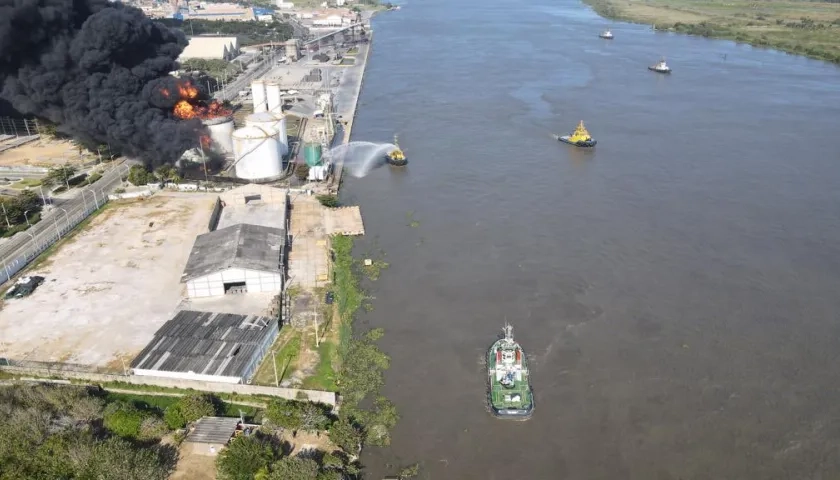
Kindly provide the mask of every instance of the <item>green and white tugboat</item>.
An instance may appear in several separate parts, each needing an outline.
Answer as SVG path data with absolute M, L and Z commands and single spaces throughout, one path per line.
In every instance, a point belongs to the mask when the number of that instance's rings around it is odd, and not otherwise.
M 504 328 L 504 337 L 495 342 L 489 349 L 487 358 L 488 372 L 488 399 L 492 413 L 495 417 L 523 420 L 530 418 L 534 407 L 533 393 L 529 379 L 529 373 L 525 354 L 522 348 L 513 338 L 513 326 L 506 324 Z

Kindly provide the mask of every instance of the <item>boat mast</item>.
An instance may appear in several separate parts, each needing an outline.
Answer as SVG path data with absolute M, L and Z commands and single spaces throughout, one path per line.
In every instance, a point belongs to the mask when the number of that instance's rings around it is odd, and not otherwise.
M 513 327 L 509 324 L 506 322 L 504 327 L 503 329 L 505 337 L 504 336 L 505 340 L 513 342 Z

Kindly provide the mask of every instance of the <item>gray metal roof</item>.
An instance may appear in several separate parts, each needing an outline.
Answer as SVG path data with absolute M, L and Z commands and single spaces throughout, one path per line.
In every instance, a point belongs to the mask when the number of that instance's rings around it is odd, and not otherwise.
M 166 322 L 155 334 L 154 338 L 131 363 L 131 368 L 172 372 L 190 372 L 207 375 L 237 377 L 242 377 L 256 355 L 260 355 L 260 346 L 266 342 L 266 337 L 277 333 L 276 319 L 251 315 L 243 315 L 190 311 L 179 311 L 174 318 Z
M 197 421 L 193 430 L 184 441 L 198 443 L 226 444 L 234 434 L 237 426 L 239 422 L 239 418 L 222 417 L 203 417 Z
M 182 277 L 182 282 L 231 268 L 240 268 L 281 273 L 283 269 L 282 262 L 282 252 L 285 245 L 285 233 L 283 229 L 247 224 L 238 224 L 200 235 L 196 239 Z

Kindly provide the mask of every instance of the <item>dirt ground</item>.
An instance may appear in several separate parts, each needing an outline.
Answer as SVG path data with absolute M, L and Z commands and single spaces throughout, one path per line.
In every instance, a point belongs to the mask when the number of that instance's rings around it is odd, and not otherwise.
M 92 160 L 91 156 L 80 158 L 79 148 L 68 141 L 50 140 L 39 140 L 0 153 L 0 166 L 42 166 L 47 167 L 69 163 L 77 163 Z
M 185 442 L 180 445 L 178 463 L 174 473 L 170 476 L 170 480 L 212 480 L 216 479 L 215 461 L 217 457 L 218 449 L 215 455 L 209 452 L 209 445 Z M 308 450 L 318 450 L 326 452 L 331 452 L 338 449 L 329 439 L 327 434 L 299 432 L 294 438 L 290 432 L 283 432 L 279 437 L 284 441 L 289 443 L 291 447 L 291 455 L 296 456 Z
M 7 301 L 0 313 L 0 356 L 21 360 L 58 361 L 105 367 L 118 371 L 122 368 L 122 359 L 127 364 L 153 337 L 154 332 L 173 315 L 184 290 L 180 277 L 196 235 L 205 232 L 214 201 L 212 196 L 197 194 L 171 195 L 159 194 L 149 199 L 112 204 L 85 229 L 59 248 L 52 256 L 30 273 L 44 276 L 47 280 L 30 297 Z
M 200 451 L 204 445 L 186 442 L 181 444 L 179 451 L 179 459 L 175 470 L 169 478 L 172 480 L 212 480 L 216 479 L 216 474 L 215 461 L 217 456 Z

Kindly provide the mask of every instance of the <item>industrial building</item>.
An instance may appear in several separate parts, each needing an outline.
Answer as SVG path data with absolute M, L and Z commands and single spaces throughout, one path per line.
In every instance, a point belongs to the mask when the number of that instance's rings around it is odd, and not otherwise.
M 134 375 L 152 376 L 236 384 L 248 382 L 279 333 L 279 321 L 268 317 L 192 311 L 186 310 L 179 312 L 156 332 L 154 338 L 131 363 Z
M 255 292 L 264 293 L 280 293 L 283 288 L 286 259 L 286 241 L 287 235 L 285 229 L 246 224 L 237 224 L 197 236 L 181 279 L 187 286 L 187 295 L 191 298 Z
M 181 8 L 176 15 L 176 17 L 184 20 L 191 19 L 195 19 L 225 21 L 253 21 L 257 19 L 257 15 L 253 8 L 231 3 L 206 3 L 202 2 L 197 5 L 197 7 Z
M 240 48 L 238 38 L 234 36 L 194 36 L 189 38 L 189 43 L 177 60 L 182 61 L 192 59 L 217 59 L 231 61 L 240 54 Z

